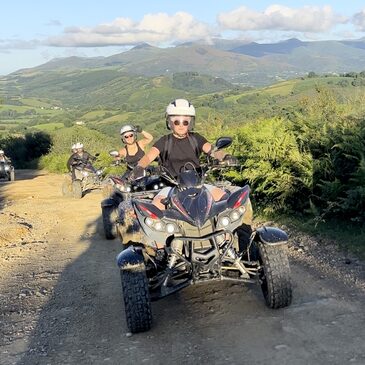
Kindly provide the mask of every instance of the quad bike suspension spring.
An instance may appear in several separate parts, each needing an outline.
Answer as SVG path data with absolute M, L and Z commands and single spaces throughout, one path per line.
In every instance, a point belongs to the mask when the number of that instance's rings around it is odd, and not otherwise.
M 178 259 L 178 254 L 181 254 L 183 245 L 183 241 L 177 240 L 173 242 L 172 247 L 172 251 L 169 256 L 168 258 L 168 262 L 167 266 L 168 270 L 168 274 L 165 279 L 163 285 L 167 285 L 171 273 L 173 268 L 174 268 Z
M 241 261 L 239 256 L 238 256 L 235 251 L 231 246 L 226 252 L 226 256 L 227 256 L 233 260 L 233 264 L 241 273 L 244 278 L 249 278 L 249 275 L 245 267 Z

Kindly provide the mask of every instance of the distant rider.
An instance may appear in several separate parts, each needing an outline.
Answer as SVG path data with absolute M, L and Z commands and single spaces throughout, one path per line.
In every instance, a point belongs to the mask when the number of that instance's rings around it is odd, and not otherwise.
M 95 168 L 93 167 L 91 162 L 96 160 L 96 158 L 86 151 L 84 151 L 84 147 L 82 143 L 79 142 L 72 146 L 72 149 L 76 151 L 70 157 L 67 162 L 67 167 L 70 172 L 71 170 L 72 176 L 72 181 L 76 180 L 76 170 L 88 169 L 94 172 L 96 172 Z
M 0 150 L 0 162 L 6 163 L 10 163 L 11 162 L 10 160 L 5 154 L 3 150 Z

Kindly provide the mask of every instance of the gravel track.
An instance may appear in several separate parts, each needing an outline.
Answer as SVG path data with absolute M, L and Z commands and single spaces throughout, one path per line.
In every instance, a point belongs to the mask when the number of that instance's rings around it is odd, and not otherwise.
M 337 250 L 333 244 L 317 241 L 310 237 L 290 231 L 289 259 L 293 284 L 293 303 L 289 308 L 274 310 L 266 307 L 259 286 L 227 282 L 217 282 L 192 286 L 174 295 L 152 304 L 153 322 L 151 331 L 131 336 L 127 332 L 119 274 L 115 261 L 120 245 L 117 240 L 106 241 L 101 234 L 100 192 L 92 192 L 80 200 L 61 197 L 62 176 L 33 171 L 17 171 L 17 182 L 0 184 L 0 364 L 50 364 L 55 365 L 78 364 L 244 364 L 365 364 L 365 291 L 364 262 Z

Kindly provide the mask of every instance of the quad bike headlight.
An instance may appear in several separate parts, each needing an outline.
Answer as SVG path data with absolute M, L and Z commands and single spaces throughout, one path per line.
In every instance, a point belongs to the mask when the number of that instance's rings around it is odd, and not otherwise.
M 179 230 L 178 226 L 174 223 L 170 223 L 166 224 L 166 232 L 170 234 L 178 232 Z
M 5 171 L 9 171 L 10 169 L 10 167 L 8 166 L 6 166 L 4 167 Z
M 231 221 L 234 222 L 238 220 L 242 217 L 246 210 L 247 209 L 243 206 L 238 207 L 240 208 L 234 209 L 234 210 L 230 212 L 229 216 Z
M 238 211 L 232 211 L 230 214 L 230 219 L 233 221 L 235 221 L 239 219 L 241 215 Z
M 219 218 L 218 224 L 223 227 L 227 227 L 231 222 L 231 221 L 228 216 L 223 216 Z
M 173 222 L 169 222 L 167 223 L 160 220 L 156 220 L 149 217 L 146 217 L 144 221 L 147 226 L 156 231 L 161 232 L 165 232 L 169 234 L 173 234 L 179 232 L 179 227 Z
M 162 223 L 164 222 L 158 221 L 154 224 L 154 229 L 158 231 L 164 231 L 165 229 L 165 225 Z
M 240 206 L 239 208 L 231 210 L 232 211 L 225 213 L 227 214 L 220 217 L 219 216 L 218 222 L 218 226 L 222 227 L 226 227 L 242 218 L 243 214 L 245 213 L 246 209 L 244 206 Z
M 155 184 L 153 187 L 154 190 L 157 190 L 159 188 L 158 184 Z

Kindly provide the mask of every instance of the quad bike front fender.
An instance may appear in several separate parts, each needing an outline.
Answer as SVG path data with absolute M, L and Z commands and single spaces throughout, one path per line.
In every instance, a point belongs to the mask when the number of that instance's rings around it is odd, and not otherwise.
M 261 242 L 264 244 L 272 246 L 276 246 L 280 245 L 287 244 L 288 238 L 288 237 L 287 233 L 282 230 L 278 228 L 270 227 L 262 227 L 256 230 L 255 241 Z
M 117 205 L 116 201 L 112 198 L 107 198 L 103 200 L 102 200 L 101 204 L 101 208 L 108 207 L 117 207 Z
M 145 270 L 145 267 L 144 260 L 142 252 L 142 248 L 137 246 L 129 246 L 121 252 L 119 254 L 117 257 L 117 263 L 121 271 L 141 272 Z

